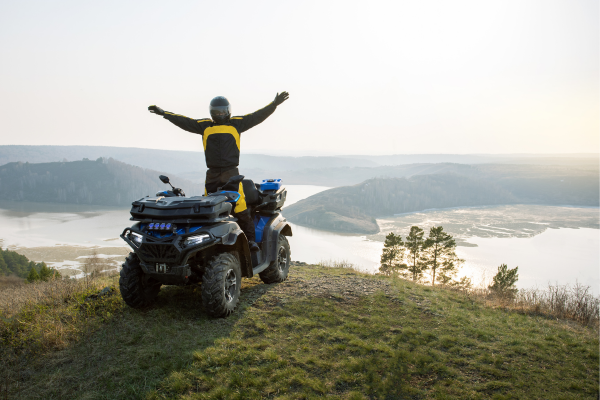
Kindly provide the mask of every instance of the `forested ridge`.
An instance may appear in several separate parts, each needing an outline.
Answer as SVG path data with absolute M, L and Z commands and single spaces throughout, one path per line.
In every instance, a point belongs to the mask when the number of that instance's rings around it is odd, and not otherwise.
M 523 181 L 535 180 L 539 183 L 548 182 L 552 188 L 555 182 L 565 181 L 570 184 L 572 179 L 593 183 L 598 180 L 599 172 L 598 162 L 589 164 L 571 165 L 492 164 L 424 163 L 374 167 L 370 168 L 356 167 L 318 168 L 307 165 L 307 169 L 292 171 L 281 171 L 273 176 L 281 178 L 288 184 L 307 184 L 334 187 L 358 184 L 368 179 L 375 178 L 408 178 L 418 175 L 447 174 L 454 174 L 490 180 Z M 240 170 L 251 177 L 258 177 L 269 175 L 263 171 Z
M 356 185 L 334 188 L 317 194 L 283 209 L 284 215 L 292 222 L 317 228 L 336 231 L 358 233 L 375 233 L 380 231 L 374 218 L 435 208 L 463 207 L 508 204 L 537 204 L 595 206 L 599 206 L 598 183 L 598 175 L 588 171 L 578 174 L 573 172 L 540 174 L 535 172 L 523 173 L 518 166 L 513 170 L 508 166 L 487 166 L 484 174 L 478 167 L 462 166 L 467 167 L 464 175 L 453 173 L 442 173 L 422 175 L 415 175 L 409 178 L 373 178 Z
M 134 166 L 111 159 L 99 158 L 94 161 L 85 159 L 81 161 L 40 163 L 29 163 L 15 162 L 0 166 L 0 199 L 17 201 L 48 202 L 75 204 L 91 204 L 111 206 L 127 206 L 134 200 L 147 195 L 153 195 L 159 190 L 164 190 L 168 188 L 158 178 L 159 172 Z M 175 186 L 183 188 L 187 194 L 200 194 L 204 191 L 202 185 L 192 183 L 186 180 L 171 176 L 171 181 Z

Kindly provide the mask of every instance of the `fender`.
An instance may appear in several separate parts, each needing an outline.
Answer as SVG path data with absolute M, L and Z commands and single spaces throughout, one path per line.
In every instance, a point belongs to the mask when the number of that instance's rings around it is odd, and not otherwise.
M 267 259 L 270 261 L 276 260 L 277 256 L 277 246 L 279 234 L 286 236 L 292 236 L 292 230 L 290 225 L 284 217 L 279 215 L 275 218 L 274 218 L 271 224 L 265 228 L 268 240 L 267 243 Z
M 253 275 L 253 271 L 250 251 L 249 250 L 248 241 L 246 236 L 236 223 L 236 229 L 232 230 L 226 235 L 222 237 L 222 244 L 219 245 L 219 248 L 224 250 L 237 252 L 241 267 L 243 277 L 251 278 Z

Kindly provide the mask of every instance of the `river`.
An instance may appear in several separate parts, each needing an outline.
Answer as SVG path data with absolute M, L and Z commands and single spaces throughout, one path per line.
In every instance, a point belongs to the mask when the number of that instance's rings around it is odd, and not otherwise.
M 500 264 L 505 263 L 511 268 L 519 266 L 519 287 L 543 287 L 549 284 L 573 284 L 577 282 L 590 286 L 596 296 L 600 291 L 600 237 L 598 208 L 520 205 L 433 210 L 381 218 L 378 222 L 382 230 L 379 234 L 365 236 L 340 234 L 315 230 L 293 224 L 293 236 L 290 240 L 293 259 L 312 263 L 331 260 L 345 260 L 368 272 L 376 272 L 385 234 L 393 230 L 405 236 L 411 225 L 418 225 L 427 231 L 429 227 L 441 225 L 456 238 L 459 245 L 457 252 L 465 261 L 459 276 L 468 276 L 477 284 L 488 282 Z M 94 252 L 118 265 L 129 248 L 117 237 L 129 223 L 129 210 L 95 206 L 2 202 L 0 206 L 0 238 L 3 248 L 15 249 L 36 261 L 45 261 L 68 274 L 77 275 L 85 258 Z M 288 185 L 288 205 L 326 189 L 325 187 L 304 185 Z

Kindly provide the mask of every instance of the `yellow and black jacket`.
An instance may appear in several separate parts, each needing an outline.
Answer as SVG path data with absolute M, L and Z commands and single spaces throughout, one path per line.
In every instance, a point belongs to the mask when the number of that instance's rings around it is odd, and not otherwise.
M 210 119 L 193 119 L 180 115 L 165 111 L 164 118 L 186 131 L 202 135 L 207 168 L 215 168 L 224 169 L 237 167 L 239 164 L 240 150 L 240 134 L 261 123 L 275 111 L 276 107 L 275 103 L 270 103 L 269 105 L 253 113 L 242 116 L 231 117 L 229 123 L 225 124 L 216 124 Z

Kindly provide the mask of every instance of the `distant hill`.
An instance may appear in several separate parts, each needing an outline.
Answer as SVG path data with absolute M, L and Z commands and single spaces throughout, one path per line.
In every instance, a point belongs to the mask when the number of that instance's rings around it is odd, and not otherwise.
M 358 155 L 338 156 L 348 158 L 368 160 L 376 163 L 380 165 L 394 165 L 432 163 L 449 163 L 472 164 L 525 164 L 548 165 L 597 165 L 600 159 L 599 153 L 581 153 L 579 154 L 407 154 L 385 155 Z
M 93 204 L 111 206 L 127 206 L 134 200 L 147 195 L 154 195 L 157 191 L 169 188 L 157 178 L 161 172 L 145 169 L 120 162 L 113 159 L 104 159 L 100 158 L 94 161 L 88 160 L 65 162 L 35 163 L 15 162 L 0 166 L 0 199 L 18 201 L 47 202 L 77 204 Z M 204 191 L 203 186 L 175 176 L 170 176 L 173 183 L 184 189 L 187 194 L 200 194 Z
M 284 208 L 283 213 L 292 222 L 320 229 L 352 233 L 377 233 L 379 228 L 374 218 L 434 208 L 462 207 L 507 204 L 536 204 L 599 206 L 599 191 L 598 172 L 582 169 L 529 166 L 482 166 L 434 165 L 420 171 L 435 173 L 417 174 L 399 178 L 373 178 L 356 185 L 339 187 L 324 191 Z M 416 167 L 403 172 L 417 172 Z
M 456 165 L 507 164 L 560 166 L 584 168 L 598 168 L 599 154 L 557 155 L 469 155 L 438 154 L 385 155 L 375 156 L 364 155 L 300 157 L 248 154 L 242 151 L 239 168 L 241 173 L 256 181 L 267 178 L 283 178 L 287 184 L 308 184 L 330 186 L 352 185 L 374 177 L 408 177 L 422 172 L 417 171 L 424 168 L 434 170 L 453 168 L 447 166 Z M 94 160 L 101 157 L 115 159 L 125 163 L 180 176 L 200 184 L 204 181 L 206 168 L 203 151 L 180 151 L 102 146 L 41 146 L 5 145 L 0 147 L 0 165 L 12 162 L 40 163 L 79 160 L 86 158 Z
M 83 159 L 112 158 L 133 165 L 145 168 L 179 174 L 183 174 L 196 181 L 203 181 L 206 169 L 203 151 L 179 151 L 152 149 L 114 147 L 104 146 L 42 146 L 2 145 L 0 149 L 0 165 L 12 162 L 25 162 L 36 163 L 79 160 Z M 375 161 L 361 159 L 354 159 L 350 157 L 283 157 L 255 154 L 248 154 L 242 153 L 240 163 L 240 170 L 259 170 L 271 174 L 282 171 L 312 168 L 367 167 L 379 166 Z
M 449 163 L 440 163 L 436 164 L 413 164 L 366 168 L 356 167 L 326 168 L 278 172 L 277 177 L 283 179 L 285 183 L 290 184 L 316 185 L 333 187 L 357 184 L 371 178 L 409 178 L 416 175 L 445 174 L 456 174 L 466 176 L 478 177 L 486 179 L 519 179 L 527 178 L 558 180 L 566 178 L 598 177 L 599 168 L 597 163 L 573 166 L 564 165 L 498 164 L 476 164 L 472 165 Z M 258 171 L 252 171 L 246 175 L 259 177 L 266 175 Z

